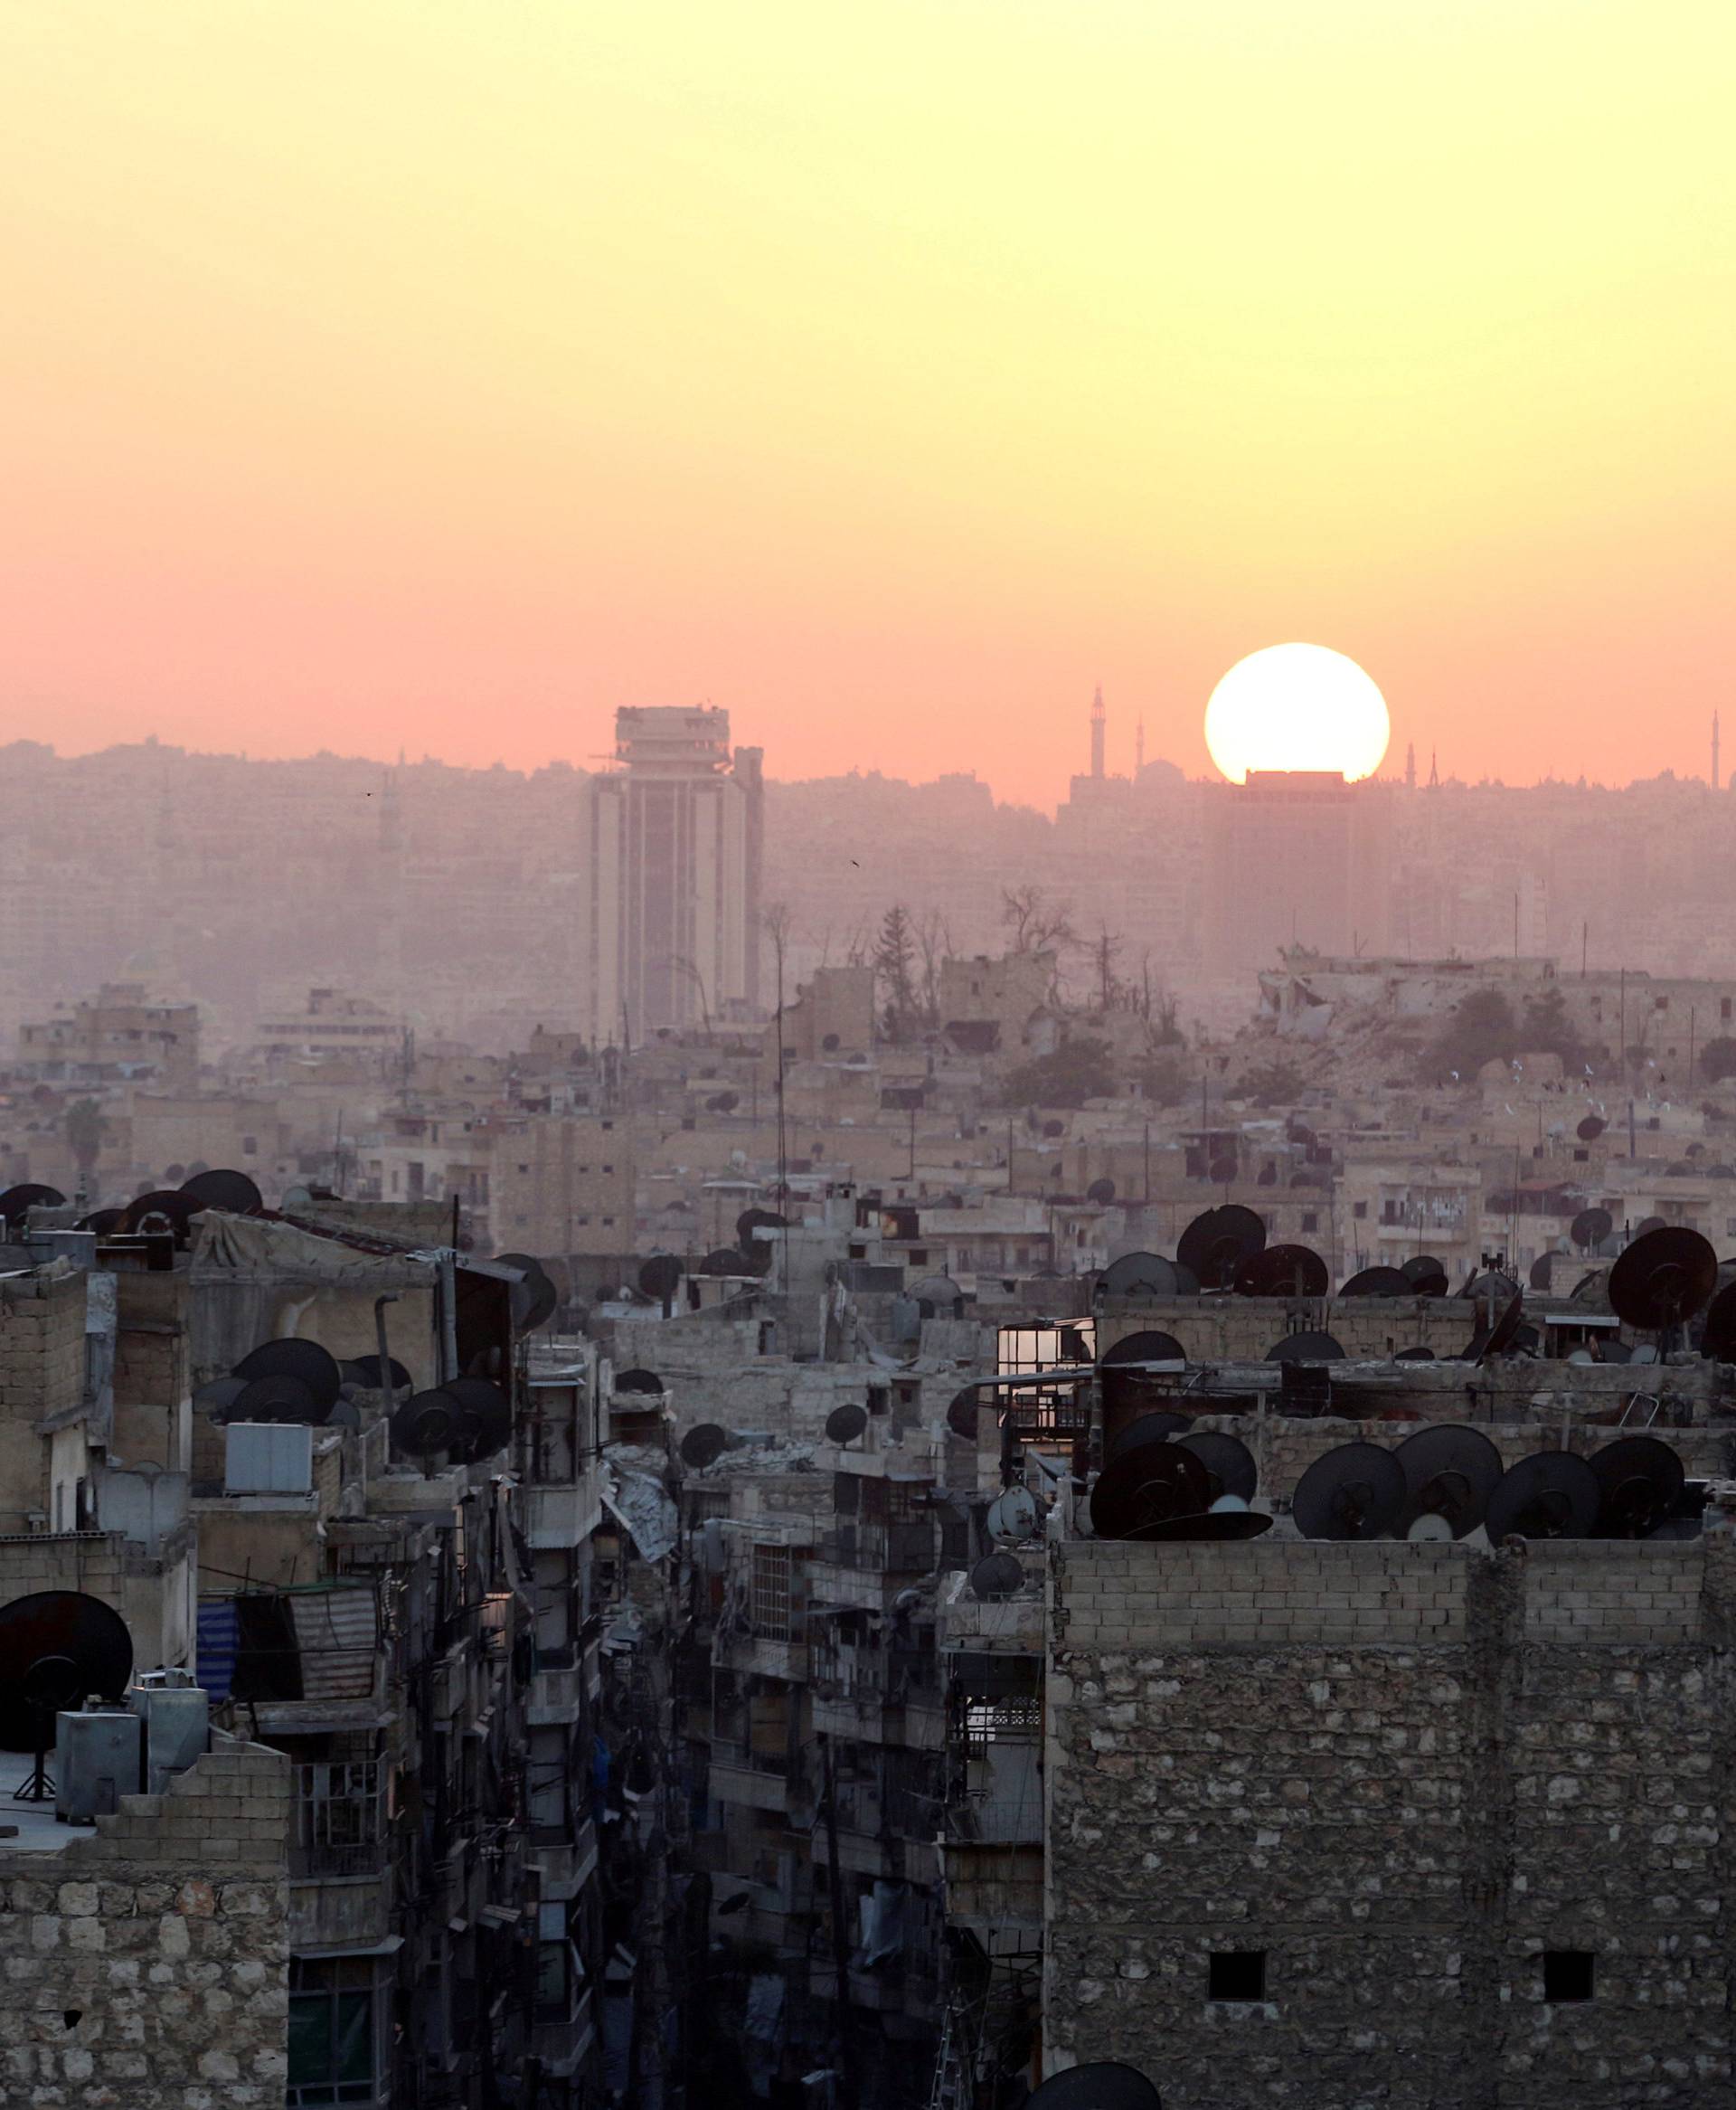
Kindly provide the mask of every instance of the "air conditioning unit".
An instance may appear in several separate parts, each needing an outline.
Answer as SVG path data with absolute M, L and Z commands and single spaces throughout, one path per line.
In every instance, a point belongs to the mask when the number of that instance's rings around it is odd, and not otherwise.
M 226 1428 L 225 1493 L 231 1494 L 307 1494 L 312 1489 L 312 1427 L 305 1424 L 233 1424 Z

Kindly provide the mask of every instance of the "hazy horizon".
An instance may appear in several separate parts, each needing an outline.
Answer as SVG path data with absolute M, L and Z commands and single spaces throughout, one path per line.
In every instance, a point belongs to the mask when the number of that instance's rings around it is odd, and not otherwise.
M 857 18 L 760 0 L 742 10 L 673 4 L 610 15 L 533 0 L 510 14 L 408 7 L 126 10 L 75 0 L 0 25 L 7 215 L 0 456 L 8 487 L 6 729 L 90 747 L 139 735 L 257 752 L 435 747 L 462 764 L 584 759 L 614 705 L 717 699 L 787 776 L 977 770 L 1004 798 L 1044 803 L 1083 762 L 1091 686 L 1109 699 L 1109 767 L 1126 770 L 1142 712 L 1148 752 L 1203 770 L 1202 711 L 1219 675 L 1251 649 L 1290 638 L 1332 646 L 1366 667 L 1392 707 L 1394 758 L 1438 746 L 1461 775 L 1628 777 L 1705 769 L 1708 723 L 1733 653 L 1727 581 L 1736 511 L 1727 374 L 1736 292 L 1715 236 L 1731 201 L 1722 97 L 1736 18 L 1705 4 L 1673 8 L 1636 38 L 1630 9 L 1544 0 L 1406 8 L 1348 0 L 1326 18 L 1270 0 L 1092 9 L 901 0 Z

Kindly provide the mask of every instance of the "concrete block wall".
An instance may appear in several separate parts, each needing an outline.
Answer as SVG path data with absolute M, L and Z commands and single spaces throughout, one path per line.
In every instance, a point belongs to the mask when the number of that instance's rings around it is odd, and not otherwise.
M 222 1740 L 163 1794 L 123 1797 L 121 1809 L 54 1854 L 0 1854 L 0 2104 L 42 2110 L 237 2110 L 282 2105 L 286 2085 L 288 1947 L 286 1868 L 291 1790 L 288 1759 L 264 1747 Z
M 1046 1737 L 1048 1960 L 1044 2043 L 1050 2062 L 1121 2057 L 1152 2074 L 1169 2110 L 1232 2110 L 1257 2103 L 1446 2110 L 1609 2110 L 1734 2102 L 1727 1906 L 1736 1812 L 1727 1727 L 1736 1699 L 1736 1546 L 1722 1533 L 1691 1542 L 1574 1544 L 1492 1554 L 1454 1545 L 1064 1546 L 1052 1551 Z M 1241 1949 L 1266 1953 L 1265 1999 L 1247 2003 L 1208 1999 L 1210 1955 Z M 1594 1998 L 1573 2005 L 1543 2001 L 1540 1959 L 1548 1948 L 1594 1955 Z
M 46 1510 L 48 1499 L 48 1448 L 37 1430 L 42 1419 L 78 1405 L 85 1389 L 85 1278 L 61 1263 L 58 1267 L 0 1280 L 0 1533 L 23 1531 L 30 1509 Z

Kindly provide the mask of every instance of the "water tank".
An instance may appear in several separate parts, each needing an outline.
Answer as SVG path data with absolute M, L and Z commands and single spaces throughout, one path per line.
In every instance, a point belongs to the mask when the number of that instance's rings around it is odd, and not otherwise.
M 161 1793 L 173 1774 L 186 1771 L 206 1750 L 209 1744 L 209 1700 L 207 1692 L 196 1684 L 191 1672 L 177 1669 L 138 1673 L 127 1695 L 128 1707 L 144 1720 L 146 1784 L 149 1793 Z
M 54 1769 L 57 1818 L 65 1822 L 90 1823 L 99 1815 L 116 1812 L 121 1795 L 141 1792 L 143 1782 L 144 1721 L 127 1707 L 101 1705 L 58 1715 Z
M 306 1494 L 312 1490 L 312 1427 L 303 1423 L 232 1423 L 226 1427 L 225 1493 L 236 1495 L 252 1493 Z

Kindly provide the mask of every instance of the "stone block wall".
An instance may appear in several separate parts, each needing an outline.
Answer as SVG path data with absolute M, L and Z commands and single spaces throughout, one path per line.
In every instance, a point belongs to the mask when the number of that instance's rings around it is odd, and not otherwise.
M 1493 1554 L 1454 1545 L 1067 1545 L 1052 1551 L 1046 1747 L 1048 1958 L 1044 2051 L 1051 2064 L 1120 2057 L 1151 2074 L 1169 2110 L 1241 2110 L 1256 2104 L 1428 2110 L 1605 2110 L 1733 2102 L 1727 1906 L 1735 1812 L 1729 1755 L 1736 1547 L 1722 1534 L 1684 1543 L 1579 1542 Z M 1592 1954 L 1593 1998 L 1572 2004 L 1544 2001 L 1541 1958 L 1549 1949 Z M 1212 1954 L 1264 1952 L 1262 1999 L 1209 1998 Z
M 0 1532 L 23 1532 L 29 1511 L 48 1509 L 48 1448 L 38 1431 L 42 1419 L 78 1406 L 85 1391 L 85 1277 L 63 1264 L 0 1281 Z
M 288 1760 L 265 1747 L 222 1740 L 163 1794 L 123 1797 L 121 1810 L 54 1854 L 0 1852 L 0 2104 L 34 2110 L 235 2110 L 283 2104 L 287 2072 Z

